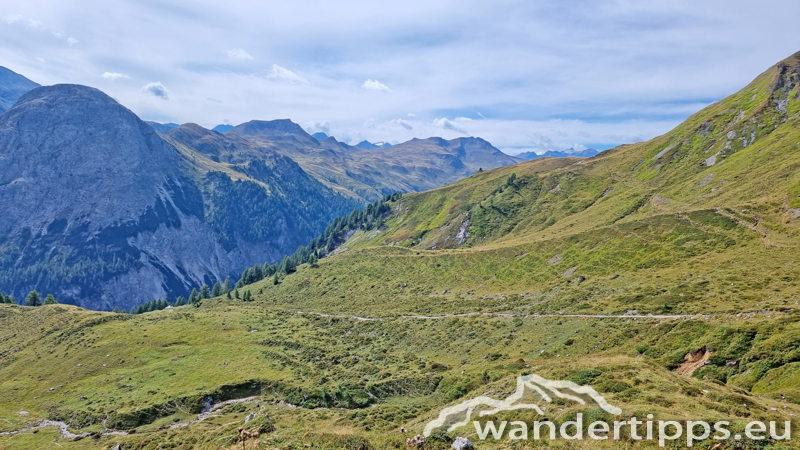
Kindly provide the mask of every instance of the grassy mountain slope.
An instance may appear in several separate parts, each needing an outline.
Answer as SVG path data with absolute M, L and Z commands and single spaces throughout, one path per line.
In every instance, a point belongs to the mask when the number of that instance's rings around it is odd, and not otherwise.
M 10 448 L 60 446 L 87 448 L 241 448 L 234 435 L 248 413 L 263 411 L 271 417 L 257 416 L 266 433 L 250 448 L 405 448 L 401 426 L 416 434 L 446 406 L 483 394 L 501 398 L 513 391 L 516 377 L 524 372 L 591 385 L 623 410 L 622 417 L 655 415 L 656 420 L 730 420 L 738 427 L 748 420 L 795 420 L 800 411 L 800 339 L 798 243 L 800 159 L 796 92 L 800 58 L 796 55 L 770 69 L 738 93 L 699 112 L 676 129 L 649 142 L 612 149 L 590 159 L 542 159 L 478 173 L 448 186 L 394 200 L 381 228 L 342 235 L 343 245 L 314 265 L 301 264 L 294 273 L 246 286 L 254 302 L 212 298 L 196 308 L 188 306 L 134 316 L 92 312 L 64 306 L 29 308 L 0 305 L 0 332 L 7 337 L 0 350 L 0 432 L 15 430 L 42 417 L 72 422 L 72 430 L 135 429 L 134 435 L 95 435 L 70 443 L 53 428 L 0 436 L 0 444 Z M 559 424 L 582 412 L 610 421 L 601 411 L 563 402 L 548 406 L 547 418 Z M 797 448 L 796 425 L 792 443 L 705 440 L 701 448 Z M 264 401 L 229 405 L 207 419 L 171 429 L 196 417 L 206 403 L 253 395 Z M 542 444 L 556 448 L 657 447 L 628 440 L 623 444 L 588 442 Z M 706 355 L 708 361 L 689 376 L 677 372 L 689 354 Z M 536 444 L 478 442 L 478 448 L 536 448 Z M 500 414 L 500 420 L 541 420 L 540 415 Z M 445 440 L 429 439 L 428 448 L 448 449 Z M 449 433 L 476 439 L 473 427 Z

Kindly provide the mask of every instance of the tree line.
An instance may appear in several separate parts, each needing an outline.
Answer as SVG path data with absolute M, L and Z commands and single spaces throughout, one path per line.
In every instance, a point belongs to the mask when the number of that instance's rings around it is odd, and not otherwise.
M 206 283 L 198 290 L 194 288 L 188 298 L 180 296 L 173 302 L 169 302 L 166 298 L 153 300 L 131 309 L 130 314 L 140 314 L 152 311 L 163 310 L 170 306 L 175 307 L 187 305 L 191 304 L 197 306 L 204 299 L 218 297 L 224 295 L 229 299 L 240 299 L 244 301 L 251 301 L 253 298 L 250 290 L 246 290 L 240 293 L 238 288 L 232 288 L 232 282 L 227 277 L 223 284 L 218 279 L 211 289 Z M 123 312 L 125 311 L 116 307 L 113 312 Z
M 274 284 L 279 284 L 281 278 L 295 271 L 298 265 L 305 263 L 314 264 L 334 250 L 344 241 L 349 231 L 356 231 L 360 229 L 366 231 L 383 227 L 386 215 L 391 211 L 390 203 L 399 200 L 402 194 L 398 192 L 390 195 L 385 195 L 380 199 L 370 204 L 363 210 L 356 208 L 347 216 L 338 217 L 327 227 L 323 233 L 316 237 L 306 246 L 301 246 L 291 255 L 285 256 L 281 262 L 273 264 L 265 263 L 261 265 L 257 264 L 245 270 L 236 285 L 237 289 L 272 276 Z
M 48 293 L 46 297 L 42 301 L 40 294 L 35 290 L 33 290 L 28 293 L 22 305 L 36 307 L 43 305 L 56 304 L 58 303 L 53 295 Z M 9 304 L 17 304 L 17 300 L 14 296 L 8 295 L 4 295 L 0 291 L 0 303 Z
M 285 256 L 279 263 L 271 264 L 267 262 L 255 265 L 243 271 L 242 275 L 233 288 L 229 277 L 222 284 L 218 279 L 211 289 L 206 283 L 198 289 L 194 287 L 188 299 L 180 296 L 173 302 L 163 299 L 153 300 L 131 309 L 130 313 L 137 314 L 164 309 L 169 306 L 198 305 L 202 299 L 217 297 L 224 295 L 229 299 L 239 299 L 250 302 L 253 298 L 250 290 L 243 290 L 244 287 L 269 277 L 273 278 L 273 284 L 279 284 L 282 278 L 296 271 L 297 266 L 304 263 L 314 264 L 320 259 L 328 255 L 346 240 L 350 232 L 359 230 L 368 231 L 383 227 L 386 217 L 392 209 L 390 203 L 398 201 L 402 195 L 399 191 L 385 196 L 362 209 L 356 208 L 348 215 L 337 217 L 320 235 L 312 239 L 308 245 L 299 247 L 293 254 Z M 116 307 L 114 312 L 125 312 Z

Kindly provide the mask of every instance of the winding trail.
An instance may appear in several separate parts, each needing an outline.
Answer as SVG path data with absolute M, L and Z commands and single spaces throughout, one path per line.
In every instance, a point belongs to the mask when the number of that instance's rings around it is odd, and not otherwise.
M 61 421 L 45 420 L 41 420 L 32 425 L 30 425 L 17 430 L 0 432 L 0 436 L 12 436 L 24 432 L 37 430 L 49 427 L 58 427 L 60 430 L 60 438 L 69 439 L 83 438 L 91 436 L 126 436 L 130 433 L 120 430 L 108 429 L 101 432 L 87 432 L 76 434 L 69 431 L 69 424 Z M 256 396 L 225 401 L 216 403 L 207 408 L 194 419 L 184 422 L 176 423 L 169 426 L 170 429 L 181 428 L 214 417 L 214 413 L 232 404 L 247 403 L 260 403 L 265 401 Z M 270 402 L 280 405 L 296 408 L 298 406 L 282 402 Z

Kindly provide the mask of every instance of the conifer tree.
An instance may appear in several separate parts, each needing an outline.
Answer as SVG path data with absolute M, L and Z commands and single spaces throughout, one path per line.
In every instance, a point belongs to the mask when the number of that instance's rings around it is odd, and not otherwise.
M 33 291 L 30 291 L 25 300 L 25 305 L 27 306 L 31 306 L 36 307 L 41 306 L 41 300 L 40 296 L 36 290 L 31 290 Z
M 46 305 L 54 304 L 58 304 L 58 303 L 52 294 L 48 294 L 45 298 L 44 303 Z
M 223 285 L 223 289 L 224 293 L 228 294 L 232 291 L 232 287 L 230 278 L 227 278 L 227 276 Z
M 222 295 L 222 286 L 219 280 L 217 280 L 214 284 L 211 291 L 211 297 L 217 297 L 221 295 Z
M 200 297 L 196 289 L 197 288 L 193 288 L 189 298 L 189 302 L 193 304 L 198 302 L 200 299 Z

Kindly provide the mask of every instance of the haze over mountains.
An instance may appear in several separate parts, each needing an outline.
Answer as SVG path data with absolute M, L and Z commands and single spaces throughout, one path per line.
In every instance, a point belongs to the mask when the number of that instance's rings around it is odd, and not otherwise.
M 388 193 L 419 191 L 438 187 L 476 172 L 519 162 L 479 138 L 417 139 L 393 146 L 367 149 L 344 144 L 331 137 L 316 139 L 290 120 L 252 121 L 233 127 L 220 126 L 222 133 L 191 124 L 145 122 L 99 90 L 77 85 L 40 86 L 5 68 L 0 74 L 1 103 L 12 107 L 0 116 L 0 200 L 8 207 L 0 219 L 0 292 L 22 298 L 31 290 L 54 294 L 59 301 L 96 309 L 127 308 L 158 298 L 184 296 L 193 288 L 230 278 L 235 282 L 243 269 L 255 264 L 275 263 L 320 233 L 334 218 Z

